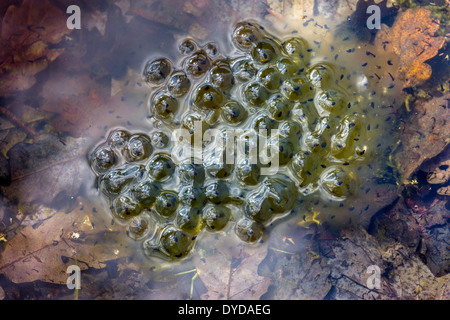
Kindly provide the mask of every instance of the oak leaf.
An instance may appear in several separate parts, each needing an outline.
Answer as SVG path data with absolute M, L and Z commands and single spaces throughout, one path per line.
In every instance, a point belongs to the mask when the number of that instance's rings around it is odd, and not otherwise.
M 265 243 L 260 246 L 255 247 L 245 246 L 235 247 L 237 252 L 231 252 L 218 249 L 207 255 L 197 260 L 196 267 L 199 276 L 208 291 L 201 296 L 201 299 L 206 300 L 226 299 L 227 300 L 257 300 L 266 292 L 271 281 L 270 278 L 258 275 L 258 266 L 267 254 L 267 244 Z
M 443 45 L 445 41 L 444 37 L 435 36 L 435 32 L 439 29 L 440 24 L 439 20 L 434 19 L 430 16 L 431 12 L 423 8 L 409 9 L 399 14 L 393 26 L 389 27 L 383 24 L 381 30 L 377 33 L 375 44 L 389 51 L 393 51 L 400 59 L 400 66 L 398 72 L 398 77 L 404 81 L 403 88 L 419 85 L 430 78 L 432 71 L 431 66 L 424 62 L 434 57 Z

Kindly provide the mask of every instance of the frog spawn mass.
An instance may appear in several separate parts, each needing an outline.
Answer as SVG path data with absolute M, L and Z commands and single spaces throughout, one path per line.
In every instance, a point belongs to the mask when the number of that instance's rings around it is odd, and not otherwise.
M 154 91 L 148 102 L 153 121 L 160 122 L 166 129 L 149 134 L 129 132 L 121 128 L 111 131 L 106 141 L 95 149 L 90 157 L 91 166 L 97 175 L 101 192 L 109 202 L 112 214 L 116 220 L 126 225 L 128 234 L 131 238 L 142 241 L 145 254 L 170 259 L 182 258 L 190 252 L 199 233 L 204 229 L 215 232 L 233 229 L 238 237 L 246 242 L 255 242 L 261 239 L 265 228 L 275 220 L 292 212 L 306 196 L 317 194 L 327 203 L 341 204 L 355 196 L 358 182 L 353 172 L 356 164 L 364 160 L 366 155 L 364 118 L 342 84 L 342 69 L 326 61 L 311 62 L 309 44 L 298 35 L 281 41 L 253 22 L 241 22 L 236 24 L 232 33 L 232 42 L 239 54 L 229 58 L 221 54 L 212 42 L 201 47 L 191 39 L 184 40 L 179 46 L 180 52 L 184 57 L 177 67 L 165 57 L 151 60 L 144 66 L 143 77 Z M 208 153 L 212 150 L 203 145 L 202 161 L 196 162 L 189 158 L 179 163 L 172 158 L 174 143 L 168 136 L 176 128 L 185 128 L 193 138 L 198 128 L 193 124 L 197 121 L 202 123 L 202 133 L 211 128 L 223 131 L 231 128 L 256 129 L 278 130 L 279 134 L 269 138 L 269 145 L 277 142 L 279 168 L 276 174 L 268 176 L 261 175 L 261 170 L 267 163 L 251 163 L 248 158 L 230 163 L 210 163 Z

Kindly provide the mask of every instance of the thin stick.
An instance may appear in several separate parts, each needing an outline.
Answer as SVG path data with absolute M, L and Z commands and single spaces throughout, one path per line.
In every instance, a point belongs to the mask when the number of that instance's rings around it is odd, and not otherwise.
M 7 119 L 12 122 L 16 125 L 20 127 L 28 133 L 34 137 L 37 135 L 37 132 L 32 128 L 27 125 L 24 121 L 20 119 L 12 113 L 12 112 L 5 108 L 0 106 L 0 113 L 6 116 Z

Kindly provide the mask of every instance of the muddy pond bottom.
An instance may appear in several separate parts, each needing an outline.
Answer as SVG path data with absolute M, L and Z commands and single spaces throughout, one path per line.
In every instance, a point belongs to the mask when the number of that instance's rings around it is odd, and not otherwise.
M 108 204 L 113 219 L 124 227 L 128 236 L 140 242 L 146 256 L 174 260 L 185 257 L 191 252 L 200 233 L 205 232 L 237 237 L 247 243 L 257 243 L 264 240 L 274 222 L 290 219 L 299 225 L 326 221 L 336 225 L 353 221 L 365 223 L 378 208 L 371 198 L 383 184 L 393 184 L 387 163 L 393 139 L 389 133 L 393 126 L 394 117 L 389 116 L 394 98 L 376 92 L 394 83 L 381 83 L 371 73 L 380 61 L 370 64 L 359 60 L 365 57 L 342 44 L 328 45 L 326 49 L 311 45 L 311 39 L 292 33 L 279 39 L 253 20 L 235 24 L 230 34 L 234 50 L 227 57 L 213 42 L 201 45 L 189 38 L 179 43 L 179 50 L 182 58 L 175 63 L 164 57 L 156 57 L 145 64 L 143 76 L 150 89 L 148 104 L 152 131 L 138 132 L 128 128 L 115 128 L 89 155 L 90 165 L 97 177 L 100 194 Z

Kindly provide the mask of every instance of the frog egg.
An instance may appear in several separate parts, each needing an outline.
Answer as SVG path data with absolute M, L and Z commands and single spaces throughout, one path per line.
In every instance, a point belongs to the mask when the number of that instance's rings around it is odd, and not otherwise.
M 207 229 L 211 231 L 219 231 L 223 229 L 228 223 L 231 217 L 231 211 L 228 207 L 221 205 L 215 205 L 213 206 L 206 207 L 203 209 L 202 216 L 203 220 L 206 225 Z
M 253 164 L 248 160 L 250 159 L 246 158 L 242 160 L 236 165 L 236 176 L 239 181 L 245 185 L 253 186 L 254 185 L 258 184 L 261 178 L 261 167 L 257 164 Z
M 269 91 L 273 92 L 274 91 L 278 90 L 281 84 L 281 75 L 279 71 L 276 67 L 272 66 L 268 66 L 268 67 L 261 69 L 258 73 L 257 77 L 262 85 Z
M 244 212 L 245 216 L 252 220 L 263 223 L 269 220 L 273 217 L 273 210 L 271 209 L 269 200 L 267 196 L 266 188 L 260 188 L 256 191 L 251 194 L 246 198 Z
M 291 59 L 287 57 L 282 57 L 277 61 L 276 66 L 281 76 L 281 80 L 286 80 L 296 75 L 299 75 L 304 68 L 299 68 L 297 64 Z
M 131 135 L 127 130 L 121 129 L 115 129 L 110 132 L 107 139 L 107 143 L 111 146 L 118 149 L 121 149 L 125 147 Z
M 100 189 L 106 196 L 110 197 L 114 197 L 124 191 L 132 184 L 143 176 L 145 172 L 145 167 L 142 165 L 134 165 L 130 166 L 125 166 L 117 168 L 110 170 L 100 177 L 99 181 Z
M 169 143 L 170 137 L 169 139 L 168 135 L 161 131 L 156 131 L 152 133 L 150 137 L 152 145 L 156 148 L 161 149 L 163 149 L 167 147 Z
M 163 190 L 156 199 L 155 204 L 155 209 L 158 214 L 163 217 L 171 217 L 176 211 L 179 204 L 179 201 L 176 193 L 172 191 L 168 190 Z
M 185 39 L 179 44 L 178 48 L 181 54 L 188 55 L 192 53 L 196 50 L 198 46 L 194 40 L 190 39 Z
M 201 110 L 216 109 L 220 109 L 223 103 L 224 99 L 223 93 L 211 84 L 206 83 L 199 86 L 196 90 L 194 94 L 194 100 L 193 102 L 195 106 Z
M 185 206 L 178 210 L 175 219 L 175 225 L 181 230 L 189 234 L 195 235 L 202 229 L 203 225 L 202 212 L 201 207 L 195 207 Z
M 300 137 L 302 133 L 302 127 L 300 123 L 294 120 L 286 120 L 279 124 L 278 130 L 280 135 L 295 144 L 298 143 Z
M 142 181 L 131 189 L 130 192 L 134 199 L 138 201 L 143 208 L 151 208 L 156 201 L 156 199 L 159 195 L 162 189 L 161 185 L 159 183 L 148 180 Z
M 229 189 L 227 183 L 222 180 L 214 180 L 207 182 L 205 186 L 204 187 L 204 191 L 207 201 L 208 201 L 215 204 L 221 204 L 227 201 L 230 194 Z
M 136 217 L 132 218 L 126 229 L 126 234 L 132 239 L 138 241 L 146 237 L 153 237 L 155 230 L 155 224 L 149 215 L 143 213 Z
M 308 73 L 307 71 L 308 78 L 312 86 L 318 88 L 326 88 L 331 86 L 335 84 L 335 73 L 336 73 L 334 65 L 326 62 L 321 62 L 316 64 L 315 64 L 309 68 Z
M 202 185 L 205 180 L 205 170 L 203 166 L 204 165 L 193 163 L 189 160 L 182 163 L 178 166 L 178 175 L 182 184 L 191 185 Z
M 242 105 L 242 104 L 235 100 L 228 100 L 224 105 L 221 110 L 221 114 L 223 119 L 224 120 L 231 125 L 238 125 L 245 121 L 248 116 L 248 112 L 247 111 Z
M 113 203 L 113 213 L 115 217 L 122 221 L 131 219 L 131 218 L 135 217 L 141 213 L 142 209 L 141 205 L 137 201 L 126 195 L 121 195 L 115 199 Z
M 297 63 L 301 63 L 302 65 L 306 65 L 309 61 L 309 57 L 308 46 L 307 42 L 303 39 L 299 37 L 294 37 L 286 40 L 282 43 L 282 48 L 284 53 L 291 58 Z
M 249 81 L 254 78 L 257 73 L 257 69 L 254 65 L 252 60 L 245 58 L 237 60 L 234 64 L 233 63 L 232 69 L 234 76 L 235 79 L 240 82 L 244 83 Z
M 262 36 L 261 31 L 259 27 L 256 23 L 250 22 L 240 22 L 235 25 L 234 30 L 232 34 L 232 41 L 235 46 L 239 49 L 245 51 L 250 51 L 261 38 Z
M 220 61 L 213 66 L 210 71 L 210 80 L 213 85 L 218 88 L 222 90 L 228 90 L 232 88 L 235 82 L 233 72 L 228 62 Z
M 263 233 L 263 226 L 261 223 L 248 218 L 242 218 L 236 223 L 235 227 L 235 231 L 238 237 L 242 240 L 246 242 L 255 242 L 260 239 Z
M 168 81 L 167 88 L 169 92 L 173 97 L 178 97 L 176 98 L 182 97 L 188 93 L 190 89 L 191 85 L 191 81 L 190 80 L 184 72 L 177 72 L 170 77 Z
M 205 205 L 206 203 L 206 197 L 202 189 L 201 188 L 190 185 L 185 185 L 180 189 L 179 194 L 179 199 L 182 204 L 186 206 L 193 207 L 201 207 Z
M 162 120 L 172 118 L 178 109 L 179 105 L 177 99 L 167 92 L 162 91 L 154 95 L 151 105 L 153 114 L 155 118 Z
M 252 106 L 259 106 L 263 105 L 268 98 L 269 97 L 269 93 L 265 87 L 259 82 L 251 82 L 245 86 L 242 92 L 243 100 L 248 104 Z
M 147 62 L 144 67 L 143 76 L 146 82 L 151 85 L 159 85 L 164 82 L 169 75 L 171 71 L 172 67 L 170 61 L 165 58 L 159 58 Z
M 316 168 L 318 167 L 317 161 L 315 156 L 311 154 L 307 154 L 302 151 L 298 151 L 293 157 L 289 165 L 290 172 L 295 176 L 302 187 L 303 187 L 312 182 L 317 180 L 318 178 L 317 172 Z
M 264 39 L 264 40 L 259 41 L 255 46 L 252 51 L 252 56 L 253 60 L 256 64 L 263 65 L 267 64 L 273 61 L 278 57 L 279 53 L 278 45 L 274 42 L 268 39 Z
M 327 116 L 331 114 L 336 115 L 340 114 L 344 108 L 346 108 L 348 104 L 348 100 L 345 94 L 341 90 L 337 89 L 331 89 L 321 90 L 317 91 L 314 100 L 314 104 L 319 115 L 323 116 Z
M 279 94 L 275 94 L 271 96 L 267 102 L 267 110 L 274 120 L 283 120 L 287 118 L 289 118 L 292 107 L 292 106 L 291 102 L 284 97 Z
M 163 181 L 168 179 L 172 176 L 175 171 L 176 166 L 169 155 L 165 153 L 156 153 L 148 163 L 147 168 L 148 173 L 151 178 L 157 181 Z
M 105 145 L 101 145 L 96 149 L 90 157 L 90 163 L 93 170 L 97 173 L 103 173 L 115 166 L 119 160 L 118 155 L 109 146 Z
M 319 179 L 319 189 L 323 197 L 328 200 L 337 201 L 342 201 L 346 199 L 350 196 L 354 194 L 356 190 L 356 182 L 354 176 L 351 172 L 348 172 L 339 167 L 335 166 L 331 166 L 324 170 L 321 175 Z
M 168 256 L 172 258 L 181 258 L 186 256 L 191 250 L 194 244 L 194 241 L 192 236 L 174 226 L 168 226 L 161 232 L 160 241 L 160 249 Z
M 196 52 L 191 56 L 187 58 L 184 64 L 184 69 L 187 74 L 196 78 L 198 78 L 205 74 L 210 68 L 211 64 L 210 60 L 207 55 L 203 50 L 200 50 Z
M 310 98 L 311 92 L 312 92 L 310 84 L 305 76 L 299 75 L 300 76 L 295 76 L 283 82 L 281 89 L 281 93 L 288 99 L 292 101 L 304 101 Z
M 148 158 L 151 154 L 153 150 L 150 139 L 147 135 L 143 134 L 135 134 L 131 136 L 125 149 L 125 158 L 131 162 L 143 160 Z

